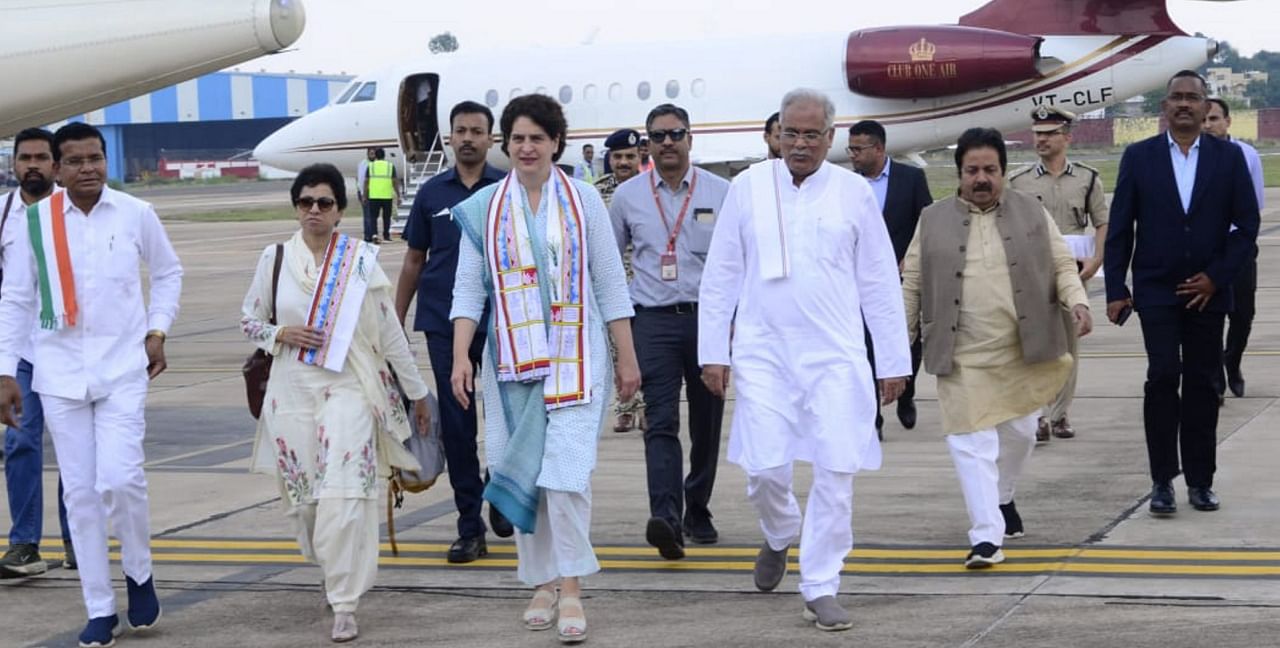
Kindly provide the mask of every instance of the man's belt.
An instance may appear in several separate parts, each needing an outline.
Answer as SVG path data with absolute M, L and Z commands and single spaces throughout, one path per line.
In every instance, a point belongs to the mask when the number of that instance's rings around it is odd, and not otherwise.
M 676 314 L 696 314 L 698 305 L 697 302 L 682 302 L 674 304 L 659 306 L 645 306 L 637 304 L 633 306 L 636 312 L 646 312 Z

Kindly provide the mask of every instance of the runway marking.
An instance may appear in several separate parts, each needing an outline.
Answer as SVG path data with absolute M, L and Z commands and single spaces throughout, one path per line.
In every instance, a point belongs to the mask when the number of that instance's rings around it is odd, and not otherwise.
M 1280 579 L 1280 548 L 1254 550 L 1132 547 L 1099 548 L 1059 547 L 1006 548 L 1006 562 L 980 574 L 1055 574 L 1071 576 L 1235 578 Z M 157 538 L 152 540 L 153 561 L 173 564 L 274 565 L 307 565 L 293 540 L 249 539 L 191 539 Z M 594 548 L 604 569 L 635 572 L 703 572 L 733 574 L 751 572 L 757 548 L 744 546 L 688 547 L 686 560 L 668 561 L 659 558 L 652 547 L 635 545 L 608 545 Z M 968 548 L 922 547 L 872 547 L 860 547 L 849 553 L 843 572 L 850 574 L 912 576 L 976 574 L 961 565 Z M 510 543 L 490 544 L 490 557 L 467 564 L 450 564 L 445 557 L 449 546 L 445 543 L 401 542 L 401 556 L 391 556 L 389 544 L 382 543 L 379 564 L 386 568 L 509 569 L 516 567 L 516 548 Z M 793 548 L 788 558 L 792 572 L 798 570 L 798 550 Z M 119 561 L 118 542 L 111 541 L 111 558 Z M 62 552 L 45 551 L 48 558 L 63 558 Z M 59 546 L 55 538 L 48 538 L 49 547 Z

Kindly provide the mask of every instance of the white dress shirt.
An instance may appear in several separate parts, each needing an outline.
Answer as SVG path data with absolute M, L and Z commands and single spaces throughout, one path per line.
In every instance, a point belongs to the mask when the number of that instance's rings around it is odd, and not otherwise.
M 69 198 L 66 202 L 66 232 L 79 314 L 75 325 L 54 331 L 36 328 L 33 345 L 34 391 L 63 398 L 95 400 L 109 395 L 117 381 L 131 373 L 145 369 L 148 363 L 144 343 L 148 330 L 168 331 L 177 314 L 183 272 L 178 258 L 151 204 L 104 186 L 99 202 L 85 215 Z M 35 261 L 26 227 L 11 228 L 11 221 L 4 236 L 13 235 L 13 244 L 6 248 L 5 279 L 0 292 L 0 375 L 14 376 L 24 338 L 29 335 L 37 312 L 38 296 Z M 139 260 L 146 263 L 150 276 L 150 305 L 144 305 Z
M 1188 153 L 1184 155 L 1181 148 L 1171 135 L 1167 133 L 1174 174 L 1184 214 L 1189 211 L 1197 171 L 1201 140 L 1199 136 L 1190 148 Z
M 14 242 L 15 236 L 13 230 L 27 227 L 26 210 L 28 206 L 23 200 L 19 189 L 14 189 L 11 193 L 0 197 L 0 210 L 6 204 L 10 205 L 7 219 L 0 234 L 0 268 L 5 268 L 4 264 L 6 260 L 13 257 L 9 252 Z M 35 335 L 30 335 L 20 348 L 19 357 L 23 360 L 31 362 L 32 358 L 32 342 Z M 35 328 L 36 320 L 33 316 L 32 328 Z M 12 203 L 8 202 L 12 196 Z

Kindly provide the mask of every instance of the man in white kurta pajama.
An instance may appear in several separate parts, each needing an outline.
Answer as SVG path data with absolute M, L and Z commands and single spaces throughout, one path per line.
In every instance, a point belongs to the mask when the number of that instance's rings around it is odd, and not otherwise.
M 737 396 L 728 457 L 748 473 L 748 496 L 757 510 L 766 540 L 756 564 L 756 587 L 773 590 L 785 573 L 787 548 L 800 539 L 801 592 L 806 602 L 805 617 L 825 630 L 847 629 L 852 623 L 835 601 L 844 558 L 852 547 L 852 474 L 881 467 L 881 452 L 874 425 L 876 409 L 863 331 L 864 319 L 876 347 L 877 375 L 886 377 L 886 399 L 896 398 L 912 368 L 893 247 L 872 189 L 865 180 L 851 172 L 823 161 L 832 136 L 832 108 L 824 96 L 810 91 L 792 91 L 782 105 L 783 159 L 760 162 L 736 178 L 725 200 L 708 255 L 700 293 L 699 358 L 712 391 L 728 385 L 726 366 L 733 367 Z M 792 489 L 792 463 L 805 460 L 813 465 L 813 484 L 803 518 Z

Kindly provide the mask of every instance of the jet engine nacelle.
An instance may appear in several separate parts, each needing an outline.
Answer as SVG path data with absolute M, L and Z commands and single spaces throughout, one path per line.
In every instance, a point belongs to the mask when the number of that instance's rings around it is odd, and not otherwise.
M 848 87 L 853 92 L 863 95 L 887 98 L 930 98 L 954 95 L 1041 77 L 1039 48 L 1042 38 L 982 28 L 958 26 L 922 26 L 867 29 L 853 32 L 848 37 L 845 63 Z

